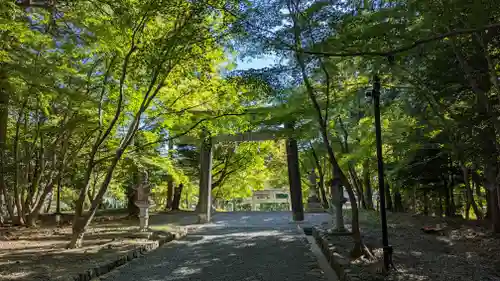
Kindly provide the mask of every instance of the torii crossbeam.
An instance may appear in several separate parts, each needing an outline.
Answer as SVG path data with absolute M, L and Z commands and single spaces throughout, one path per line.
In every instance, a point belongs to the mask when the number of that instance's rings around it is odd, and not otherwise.
M 300 177 L 297 142 L 293 135 L 293 123 L 288 123 L 280 130 L 265 130 L 254 132 L 249 132 L 232 135 L 224 134 L 211 137 L 205 129 L 199 139 L 191 137 L 184 137 L 180 139 L 180 143 L 190 143 L 194 144 L 199 143 L 201 138 L 200 155 L 200 160 L 199 201 L 196 209 L 199 217 L 199 223 L 208 223 L 211 219 L 211 205 L 212 155 L 212 148 L 215 143 L 223 142 L 265 141 L 269 140 L 286 139 L 286 144 L 288 171 L 293 218 L 294 221 L 304 221 L 304 210 L 302 200 L 302 191 Z

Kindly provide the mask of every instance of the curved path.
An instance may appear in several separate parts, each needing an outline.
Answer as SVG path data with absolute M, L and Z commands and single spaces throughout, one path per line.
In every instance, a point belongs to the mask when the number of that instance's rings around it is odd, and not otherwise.
M 296 224 L 290 222 L 291 214 L 287 212 L 237 212 L 233 213 L 218 213 L 213 218 L 213 223 L 195 228 L 183 239 L 169 243 L 141 258 L 136 259 L 112 272 L 98 280 L 113 281 L 126 281 L 130 280 L 145 281 L 186 281 L 190 280 L 239 281 L 323 281 L 327 280 L 319 268 L 316 256 L 312 253 L 305 237 L 299 232 Z M 305 222 L 320 223 L 329 218 L 323 214 L 307 214 Z

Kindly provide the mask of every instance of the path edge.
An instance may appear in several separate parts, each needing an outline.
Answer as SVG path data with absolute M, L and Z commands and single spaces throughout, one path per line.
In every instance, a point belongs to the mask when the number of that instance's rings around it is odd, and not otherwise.
M 110 272 L 116 268 L 126 264 L 131 261 L 137 258 L 141 257 L 150 252 L 157 249 L 163 245 L 169 242 L 185 237 L 187 234 L 187 230 L 183 229 L 178 232 L 161 232 L 162 236 L 154 235 L 158 238 L 153 240 L 154 242 L 139 246 L 119 256 L 115 259 L 109 262 L 95 266 L 95 267 L 88 269 L 67 279 L 69 281 L 90 281 L 101 276 Z
M 357 275 L 350 274 L 345 271 L 345 266 L 335 256 L 335 251 L 333 245 L 328 242 L 324 237 L 324 234 L 322 230 L 316 226 L 312 226 L 312 235 L 320 249 L 323 254 L 327 260 L 332 269 L 334 270 L 337 275 L 339 281 L 356 281 L 360 280 Z

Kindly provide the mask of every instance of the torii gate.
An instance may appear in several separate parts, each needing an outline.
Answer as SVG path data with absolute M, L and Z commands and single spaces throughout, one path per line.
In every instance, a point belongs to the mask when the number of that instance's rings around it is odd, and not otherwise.
M 282 139 L 286 139 L 286 147 L 291 203 L 293 218 L 294 221 L 304 221 L 304 209 L 302 199 L 302 192 L 298 156 L 298 150 L 297 141 L 293 135 L 294 129 L 294 125 L 292 121 L 284 124 L 284 129 L 278 130 L 272 130 L 243 133 L 232 135 L 219 135 L 211 137 L 205 129 L 201 136 L 200 159 L 199 201 L 197 209 L 200 223 L 208 223 L 211 219 L 211 206 L 212 154 L 212 148 L 214 144 L 226 141 L 240 142 L 247 141 L 260 141 Z

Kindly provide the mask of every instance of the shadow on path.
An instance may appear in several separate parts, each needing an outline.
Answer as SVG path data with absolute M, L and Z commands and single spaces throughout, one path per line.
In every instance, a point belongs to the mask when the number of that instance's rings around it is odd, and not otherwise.
M 135 260 L 104 277 L 99 280 L 112 281 L 138 280 L 145 281 L 186 281 L 190 280 L 243 281 L 292 281 L 314 281 L 325 280 L 323 276 L 318 273 L 318 262 L 310 250 L 305 238 L 299 234 L 295 226 L 286 222 L 287 227 L 275 223 L 258 225 L 254 227 L 241 227 L 235 226 L 231 223 L 224 223 L 218 225 L 224 218 L 235 221 L 239 221 L 239 215 L 221 215 L 213 226 L 201 228 L 181 240 L 172 242 L 140 259 Z M 285 221 L 281 217 L 275 219 Z

